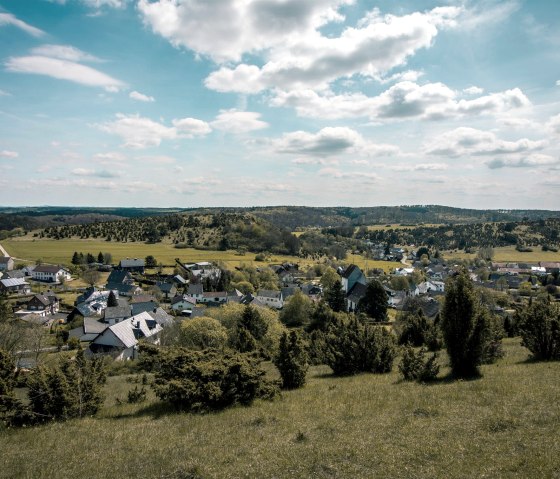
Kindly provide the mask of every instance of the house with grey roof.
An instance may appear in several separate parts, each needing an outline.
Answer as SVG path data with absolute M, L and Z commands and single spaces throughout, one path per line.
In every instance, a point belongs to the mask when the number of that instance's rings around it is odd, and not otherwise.
M 177 312 L 181 312 L 187 310 L 191 310 L 195 307 L 197 303 L 196 299 L 187 295 L 183 294 L 184 295 L 178 295 L 171 299 L 171 309 Z
M 29 294 L 31 291 L 30 285 L 23 279 L 19 278 L 9 278 L 0 280 L 0 292 L 8 294 Z
M 262 289 L 257 291 L 256 299 L 267 306 L 277 309 L 281 309 L 284 304 L 284 300 L 281 291 L 267 290 Z
M 127 258 L 119 261 L 119 269 L 123 271 L 144 273 L 145 267 L 145 260 L 136 258 L 131 259 Z
M 366 284 L 366 278 L 361 269 L 357 265 L 351 264 L 341 273 L 341 282 L 343 290 L 347 293 L 353 288 L 356 283 Z
M 94 354 L 109 354 L 116 360 L 123 360 L 136 359 L 138 356 L 138 344 L 139 340 L 146 340 L 153 343 L 157 343 L 159 334 L 163 329 L 147 312 L 143 312 L 106 328 L 103 332 L 99 333 L 91 343 L 88 349 Z
M 107 324 L 112 325 L 122 321 L 127 318 L 132 316 L 132 306 L 126 303 L 124 304 L 120 304 L 117 306 L 111 307 L 107 307 L 103 312 L 103 322 Z

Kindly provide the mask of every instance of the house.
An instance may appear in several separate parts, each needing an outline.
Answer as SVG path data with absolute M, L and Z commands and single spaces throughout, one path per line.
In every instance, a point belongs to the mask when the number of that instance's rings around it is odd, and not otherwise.
M 281 289 L 282 296 L 285 302 L 287 300 L 296 293 L 296 291 L 301 291 L 301 289 L 299 286 L 295 285 L 296 286 L 288 286 L 281 288 Z
M 202 292 L 202 298 L 197 302 L 204 303 L 210 305 L 214 305 L 225 304 L 227 301 L 227 296 L 228 298 L 227 292 Z
M 252 294 L 250 293 L 241 298 L 240 303 L 241 304 L 245 305 L 249 305 L 257 307 L 264 307 L 268 306 L 267 304 L 260 300 Z
M 132 259 L 128 258 L 127 259 L 121 260 L 118 267 L 121 271 L 132 272 L 144 273 L 145 267 L 145 260 L 136 258 Z
M 424 281 L 417 286 L 418 292 L 420 294 L 427 294 L 431 292 L 438 292 L 443 293 L 445 289 L 445 283 L 440 281 Z
M 59 310 L 59 300 L 51 291 L 44 294 L 36 294 L 26 303 L 25 308 L 16 312 L 19 317 L 32 313 L 42 317 L 43 317 L 57 313 Z
M 192 297 L 199 301 L 202 299 L 203 295 L 203 285 L 200 283 L 193 283 L 195 284 L 190 283 L 187 290 L 187 295 Z
M 395 271 L 395 275 L 400 276 L 408 276 L 412 274 L 414 272 L 414 268 L 396 268 Z
M 94 338 L 89 347 L 92 354 L 109 354 L 116 360 L 123 360 L 136 359 L 138 356 L 138 341 L 141 339 L 147 340 L 153 343 L 157 343 L 159 334 L 163 329 L 147 312 L 143 312 L 106 328 Z
M 157 324 L 163 328 L 170 326 L 174 323 L 174 318 L 165 311 L 160 307 L 159 307 L 152 311 L 148 311 L 148 313 Z
M 31 273 L 32 279 L 39 281 L 53 283 L 58 283 L 62 281 L 66 281 L 71 279 L 70 273 L 59 265 L 37 265 Z
M 281 291 L 267 290 L 258 290 L 256 297 L 256 299 L 267 306 L 277 309 L 282 309 L 284 302 L 283 297 Z
M 353 288 L 356 283 L 360 283 L 365 285 L 367 281 L 365 276 L 359 267 L 353 264 L 345 269 L 341 274 L 341 281 L 343 290 L 347 293 Z
M 4 275 L 0 274 L 0 278 L 5 279 L 25 279 L 26 276 L 25 273 L 21 268 L 17 270 L 6 271 L 2 274 Z
M 182 287 L 186 286 L 188 283 L 188 281 L 180 275 L 178 274 L 174 276 L 173 275 L 172 280 L 177 286 Z
M 107 284 L 133 284 L 134 280 L 129 272 L 125 270 L 112 270 L 107 279 Z
M 177 312 L 181 312 L 187 310 L 191 310 L 195 307 L 197 302 L 196 299 L 187 295 L 177 295 L 171 299 L 171 309 Z
M 240 303 L 242 298 L 244 297 L 243 293 L 236 289 L 232 291 L 227 292 L 227 303 Z
M 0 280 L 0 292 L 3 292 L 7 294 L 29 294 L 31 291 L 30 285 L 23 279 L 19 279 L 15 278 L 13 279 L 9 278 Z
M 8 256 L 1 256 L 0 259 L 0 272 L 9 271 L 13 270 L 14 268 L 14 262 L 12 258 Z
M 131 310 L 132 308 L 131 314 L 133 315 L 137 315 L 143 312 L 155 311 L 159 306 L 158 302 L 154 300 L 151 301 L 131 303 Z
M 366 294 L 367 286 L 363 284 L 358 282 L 359 283 L 355 283 L 354 287 L 351 289 L 346 298 L 347 307 L 347 311 L 351 312 L 355 312 L 360 301 Z
M 161 293 L 165 299 L 169 299 L 173 297 L 177 294 L 177 288 L 175 284 L 173 283 L 161 282 L 157 282 L 155 286 Z
M 301 288 L 304 295 L 305 294 L 306 295 L 310 298 L 314 300 L 319 299 L 322 294 L 322 286 L 311 283 L 304 283 Z
M 122 321 L 128 317 L 132 316 L 132 306 L 126 303 L 111 307 L 107 307 L 103 312 L 103 322 L 107 324 L 112 325 Z
M 84 317 L 82 326 L 72 329 L 69 333 L 69 337 L 74 337 L 78 338 L 82 342 L 91 342 L 110 325 L 101 322 L 97 319 L 88 317 Z

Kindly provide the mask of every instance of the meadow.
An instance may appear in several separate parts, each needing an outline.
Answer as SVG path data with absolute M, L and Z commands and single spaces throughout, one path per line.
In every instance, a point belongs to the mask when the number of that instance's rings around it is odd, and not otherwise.
M 40 258 L 44 263 L 69 265 L 74 251 L 86 253 L 92 253 L 95 257 L 99 252 L 112 254 L 113 263 L 118 263 L 121 259 L 132 258 L 144 258 L 149 255 L 155 256 L 157 262 L 173 266 L 177 257 L 185 263 L 206 261 L 219 262 L 223 263 L 228 269 L 232 269 L 243 264 L 256 266 L 264 264 L 255 260 L 255 253 L 248 252 L 244 254 L 231 250 L 226 251 L 202 250 L 191 248 L 175 248 L 172 244 L 163 242 L 152 244 L 137 242 L 120 243 L 86 239 L 64 239 L 60 240 L 44 239 L 37 239 L 27 236 L 2 241 L 2 245 L 15 260 L 34 262 Z M 387 272 L 402 265 L 400 263 L 368 260 L 361 255 L 349 255 L 345 262 L 353 262 L 362 268 L 382 268 Z M 315 264 L 317 260 L 286 255 L 278 255 L 274 254 L 267 258 L 267 263 L 277 263 L 290 262 L 299 264 L 303 268 Z
M 506 357 L 496 364 L 482 367 L 483 378 L 471 381 L 451 381 L 444 378 L 448 371 L 444 364 L 439 381 L 429 385 L 402 382 L 396 370 L 386 375 L 366 374 L 343 378 L 333 377 L 326 366 L 311 367 L 307 384 L 303 389 L 287 392 L 273 402 L 257 401 L 252 407 L 237 407 L 213 414 L 176 414 L 166 409 L 149 393 L 147 402 L 137 404 L 117 404 L 135 384 L 127 383 L 124 376 L 110 377 L 107 385 L 105 404 L 98 417 L 51 424 L 29 429 L 0 431 L 0 478 L 135 477 L 180 479 L 185 478 L 401 478 L 556 478 L 560 476 L 560 411 L 560 362 L 538 363 L 528 361 L 528 355 L 517 338 L 505 341 Z
M 494 253 L 492 261 L 497 262 L 524 262 L 528 263 L 549 262 L 560 262 L 560 252 L 542 251 L 540 247 L 534 247 L 532 252 L 520 252 L 515 249 L 515 246 L 508 246 L 506 247 L 499 247 L 493 248 Z M 459 259 L 457 260 L 470 259 L 474 259 L 477 257 L 477 253 L 466 253 L 462 251 L 444 251 L 442 254 L 446 260 Z

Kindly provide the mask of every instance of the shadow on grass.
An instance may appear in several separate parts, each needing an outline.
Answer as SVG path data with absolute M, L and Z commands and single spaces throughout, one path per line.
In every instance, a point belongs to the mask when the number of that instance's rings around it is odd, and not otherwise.
M 150 417 L 154 419 L 158 419 L 165 416 L 176 415 L 182 412 L 174 408 L 169 404 L 162 402 L 155 402 L 138 410 L 132 412 L 126 413 L 119 413 L 112 416 L 111 415 L 111 419 L 117 419 L 115 420 L 124 419 L 144 417 Z
M 450 373 L 443 376 L 437 377 L 431 380 L 427 381 L 422 381 L 406 380 L 401 378 L 393 384 L 402 384 L 416 382 L 423 385 L 428 386 L 436 386 L 446 384 L 452 384 L 460 382 L 470 382 L 479 380 L 483 378 L 483 375 L 481 374 L 475 376 L 467 377 L 457 377 Z

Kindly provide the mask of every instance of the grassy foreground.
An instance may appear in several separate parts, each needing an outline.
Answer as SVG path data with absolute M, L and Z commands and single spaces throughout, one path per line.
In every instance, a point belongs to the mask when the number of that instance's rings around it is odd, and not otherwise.
M 0 478 L 122 477 L 133 478 L 339 478 L 407 477 L 414 478 L 520 477 L 551 478 L 560 476 L 560 363 L 527 363 L 527 351 L 519 346 L 519 340 L 507 340 L 506 345 L 507 356 L 497 364 L 483 367 L 484 376 L 481 380 L 450 382 L 443 380 L 430 386 L 400 382 L 398 373 L 333 378 L 326 367 L 312 368 L 308 383 L 303 389 L 285 393 L 277 400 L 205 415 L 174 414 L 167 412 L 150 396 L 148 401 L 139 405 L 116 405 L 116 397 L 124 398 L 133 385 L 124 381 L 123 377 L 110 378 L 105 405 L 99 417 L 27 429 L 0 432 Z

